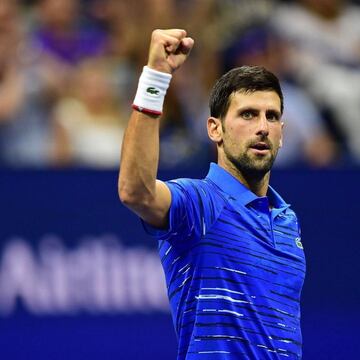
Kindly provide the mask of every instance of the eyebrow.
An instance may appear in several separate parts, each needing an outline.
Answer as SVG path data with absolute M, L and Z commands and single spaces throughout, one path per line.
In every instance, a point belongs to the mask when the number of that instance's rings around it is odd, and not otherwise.
M 257 113 L 261 112 L 260 111 L 260 110 L 256 108 L 249 106 L 251 107 L 247 107 L 239 108 L 237 111 L 237 112 L 239 115 L 247 111 Z M 272 114 L 276 115 L 279 119 L 281 118 L 282 114 L 281 112 L 275 109 L 270 109 L 266 110 L 266 115 Z
M 267 110 L 266 113 L 266 115 L 274 115 L 279 119 L 280 119 L 282 115 L 281 112 L 277 111 L 278 110 L 270 109 L 272 110 Z

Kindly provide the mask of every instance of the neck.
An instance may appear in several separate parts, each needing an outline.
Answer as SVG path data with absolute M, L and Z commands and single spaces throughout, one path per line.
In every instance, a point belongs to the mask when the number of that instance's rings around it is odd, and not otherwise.
M 266 196 L 268 189 L 270 177 L 270 171 L 264 173 L 257 171 L 253 171 L 244 173 L 237 168 L 231 162 L 227 163 L 220 161 L 217 164 L 229 172 L 251 191 L 258 196 L 262 197 Z

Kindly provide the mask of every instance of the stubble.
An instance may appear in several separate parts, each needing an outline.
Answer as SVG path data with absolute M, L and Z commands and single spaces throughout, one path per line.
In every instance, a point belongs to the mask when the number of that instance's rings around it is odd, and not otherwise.
M 265 155 L 260 155 L 251 153 L 251 146 L 257 141 L 249 141 L 244 147 L 238 154 L 234 154 L 229 150 L 224 141 L 224 152 L 226 157 L 236 170 L 245 177 L 252 177 L 255 179 L 260 179 L 264 177 L 271 169 L 276 158 L 277 152 L 273 147 L 267 140 L 267 142 L 270 147 L 269 153 Z

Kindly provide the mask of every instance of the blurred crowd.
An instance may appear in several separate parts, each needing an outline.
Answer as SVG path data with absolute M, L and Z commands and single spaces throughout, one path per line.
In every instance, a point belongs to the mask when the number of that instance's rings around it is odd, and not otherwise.
M 161 134 L 161 168 L 192 167 L 202 163 L 216 160 L 215 148 L 207 138 L 206 125 L 209 92 L 215 80 L 230 68 L 244 64 L 262 65 L 272 71 L 280 78 L 285 96 L 284 129 L 285 134 L 284 145 L 276 162 L 276 167 L 295 167 L 334 168 L 360 165 L 360 4 L 356 1 L 334 0 L 139 0 L 0 0 L 0 167 L 18 168 L 23 167 L 47 168 L 70 167 L 112 168 L 118 167 L 122 139 L 141 70 L 146 63 L 149 40 L 153 28 L 184 27 L 196 42 L 191 55 L 183 67 L 175 74 L 166 98 Z

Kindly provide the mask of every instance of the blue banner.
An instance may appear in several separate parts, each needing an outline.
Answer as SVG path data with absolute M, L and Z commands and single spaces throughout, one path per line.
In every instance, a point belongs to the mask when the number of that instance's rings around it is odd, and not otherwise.
M 16 171 L 1 170 L 0 176 L 1 225 L 0 234 L 0 359 L 176 359 L 176 340 L 170 315 L 162 270 L 154 241 L 146 236 L 138 219 L 119 203 L 117 192 L 117 173 L 113 171 L 102 172 L 85 170 L 51 171 L 20 170 Z M 338 359 L 357 358 L 360 353 L 358 338 L 360 291 L 358 286 L 360 237 L 357 226 L 360 213 L 360 197 L 357 187 L 360 182 L 360 172 L 355 170 L 314 172 L 301 170 L 293 171 L 274 171 L 272 184 L 294 208 L 300 218 L 308 267 L 308 272 L 303 293 L 302 317 L 304 344 L 304 359 Z M 194 173 L 164 173 L 159 176 L 165 179 L 188 176 L 201 177 L 206 174 L 206 168 Z

